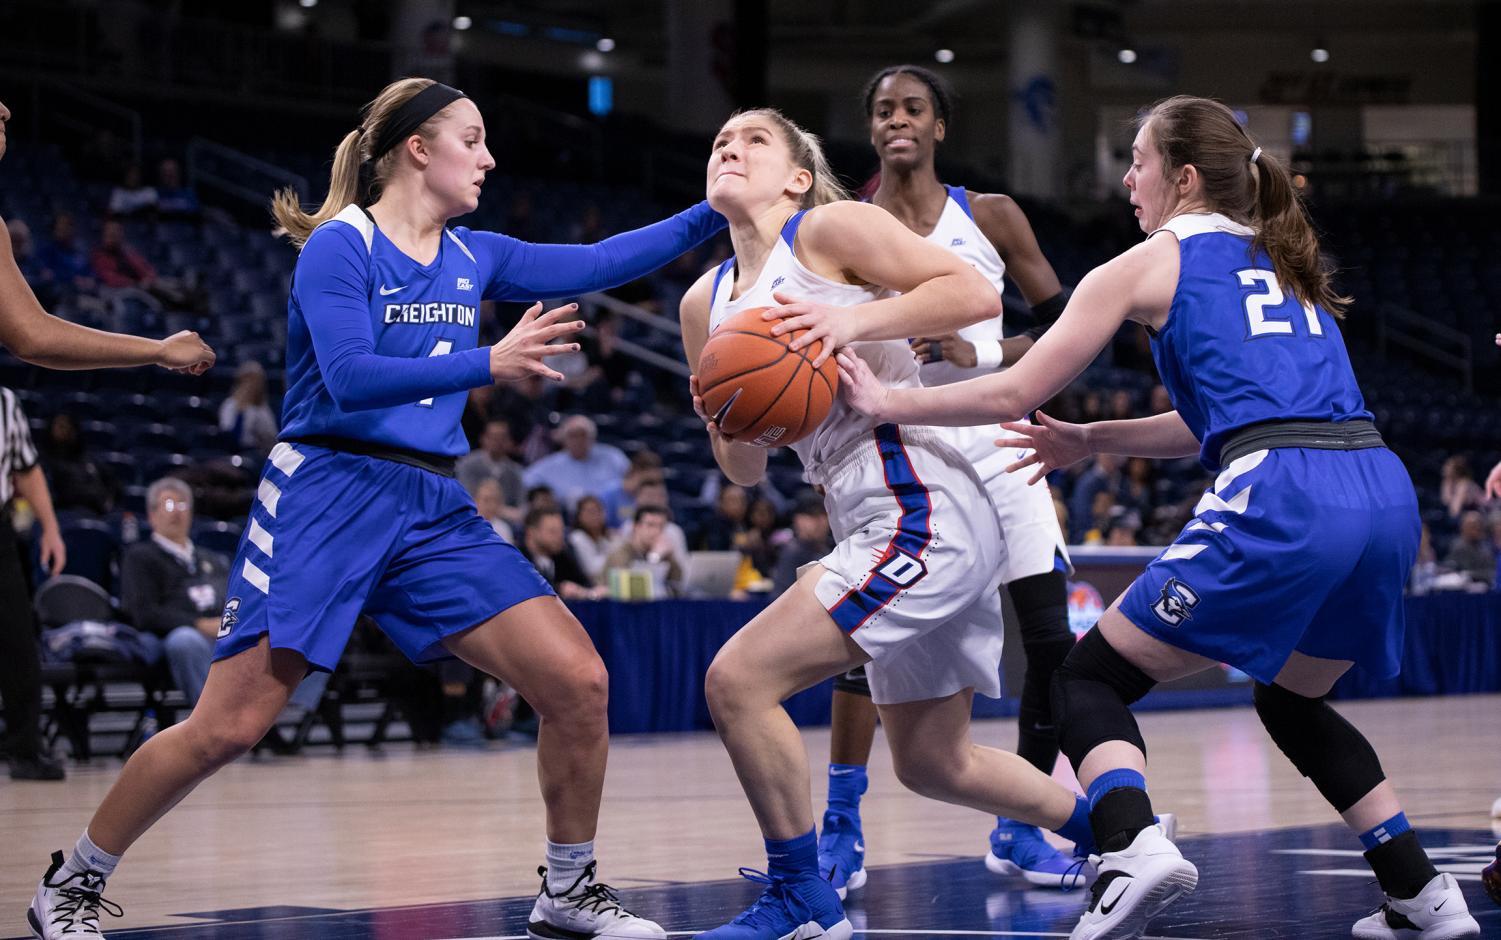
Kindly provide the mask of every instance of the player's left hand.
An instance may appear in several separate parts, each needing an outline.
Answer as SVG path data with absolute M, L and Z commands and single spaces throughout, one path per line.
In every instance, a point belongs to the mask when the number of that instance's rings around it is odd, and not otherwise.
M 768 309 L 763 315 L 764 320 L 783 320 L 772 329 L 772 335 L 781 335 L 800 330 L 807 331 L 790 342 L 789 348 L 796 351 L 821 341 L 822 348 L 813 360 L 813 366 L 818 369 L 838 350 L 854 340 L 855 320 L 848 309 L 814 302 L 802 301 L 780 292 L 774 292 L 773 299 L 781 306 Z
M 58 574 L 64 569 L 66 562 L 66 547 L 58 529 L 54 528 L 42 530 L 39 543 L 39 553 L 41 566 L 51 577 Z
M 1005 467 L 1006 472 L 1016 472 L 1032 466 L 1038 467 L 1027 482 L 1034 485 L 1052 471 L 1069 466 L 1091 455 L 1093 451 L 1089 443 L 1087 426 L 1059 421 L 1037 411 L 1037 424 L 1023 421 L 1002 423 L 1002 428 L 1018 436 L 996 439 L 995 446 L 1030 449 L 1030 453 Z
M 848 351 L 840 351 L 837 357 L 840 378 L 839 393 L 855 412 L 883 421 L 883 413 L 890 390 L 878 381 L 864 360 Z
M 956 332 L 942 336 L 928 337 L 920 337 L 909 341 L 920 364 L 938 361 L 946 361 L 963 368 L 971 368 L 977 365 L 977 355 L 973 343 L 963 339 Z M 938 354 L 934 355 L 935 349 Z

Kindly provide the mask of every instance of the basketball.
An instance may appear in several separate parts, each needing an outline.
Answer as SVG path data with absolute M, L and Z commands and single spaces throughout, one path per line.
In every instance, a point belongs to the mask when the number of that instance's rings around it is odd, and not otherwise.
M 728 318 L 712 333 L 700 357 L 698 371 L 699 390 L 706 409 L 724 434 L 736 441 L 768 447 L 789 445 L 811 434 L 827 418 L 837 390 L 838 376 L 836 361 L 832 357 L 817 369 L 812 365 L 822 348 L 822 341 L 794 352 L 788 345 L 805 330 L 774 336 L 771 331 L 778 321 L 763 321 L 764 306 L 741 311 Z

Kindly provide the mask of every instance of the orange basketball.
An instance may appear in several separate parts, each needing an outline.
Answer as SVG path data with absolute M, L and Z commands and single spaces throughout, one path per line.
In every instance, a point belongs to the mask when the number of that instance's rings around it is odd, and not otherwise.
M 838 367 L 833 357 L 816 370 L 812 363 L 822 349 L 821 341 L 794 352 L 788 344 L 806 330 L 774 336 L 770 332 L 779 321 L 764 321 L 761 314 L 768 308 L 760 307 L 742 311 L 725 320 L 711 335 L 700 356 L 697 373 L 700 396 L 722 432 L 735 441 L 769 447 L 789 445 L 811 434 L 826 419 L 838 388 Z

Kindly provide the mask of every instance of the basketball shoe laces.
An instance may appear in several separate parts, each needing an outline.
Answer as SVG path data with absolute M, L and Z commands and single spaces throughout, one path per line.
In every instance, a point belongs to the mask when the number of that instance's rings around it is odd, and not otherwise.
M 123 917 L 123 908 L 102 897 L 103 880 L 96 872 L 88 871 L 70 875 L 57 883 L 47 882 L 47 887 L 56 891 L 57 896 L 63 899 L 54 909 L 51 924 L 65 927 L 64 932 L 71 932 L 73 928 L 84 927 L 92 929 L 95 933 L 99 932 L 98 921 L 101 909 L 114 917 Z M 79 881 L 78 885 L 68 885 L 74 881 Z
M 795 921 L 800 924 L 805 923 L 813 917 L 812 909 L 802 897 L 795 892 L 787 879 L 770 875 L 755 869 L 740 867 L 739 876 L 766 887 L 763 893 L 748 909 L 734 919 L 731 923 L 757 927 L 768 927 L 779 928 L 784 925 L 786 916 L 790 913 Z
M 565 891 L 554 893 L 548 890 L 546 879 L 547 866 L 539 866 L 538 873 L 543 879 L 542 892 L 552 898 L 558 898 L 572 903 L 575 908 L 603 915 L 613 911 L 626 916 L 635 916 L 621 905 L 617 891 L 607 884 L 593 881 L 598 861 L 590 861 L 582 873 Z M 582 891 L 575 895 L 582 885 Z
M 1065 890 L 1072 890 L 1077 887 L 1086 879 L 1085 866 L 1091 863 L 1091 857 L 1077 858 L 1060 877 L 1060 886 Z

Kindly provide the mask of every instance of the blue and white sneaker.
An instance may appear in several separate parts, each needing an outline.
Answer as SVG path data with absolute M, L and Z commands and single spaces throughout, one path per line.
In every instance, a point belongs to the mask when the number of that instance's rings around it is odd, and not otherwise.
M 1087 879 L 1086 859 L 1071 859 L 1048 843 L 1039 828 L 1010 820 L 1006 820 L 990 833 L 990 850 L 985 859 L 986 868 L 994 873 L 1008 876 L 1021 875 L 1030 884 L 1068 891 L 1083 886 Z
M 850 940 L 853 929 L 832 886 L 822 878 L 809 875 L 794 880 L 771 876 L 757 870 L 742 868 L 738 871 L 742 877 L 765 886 L 763 893 L 751 906 L 728 924 L 697 934 L 695 940 L 812 940 L 817 937 L 832 940 Z
M 858 819 L 830 810 L 825 813 L 818 846 L 819 874 L 833 886 L 840 900 L 844 900 L 849 892 L 860 889 L 867 881 L 867 873 L 864 868 L 865 845 Z

